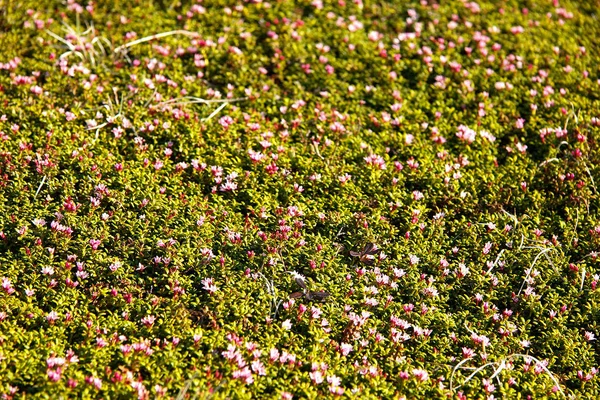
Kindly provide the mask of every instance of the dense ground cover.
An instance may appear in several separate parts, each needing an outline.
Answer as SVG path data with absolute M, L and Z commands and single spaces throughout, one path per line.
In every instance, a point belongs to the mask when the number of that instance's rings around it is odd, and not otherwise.
M 598 287 L 600 230 L 598 187 L 600 183 L 600 35 L 594 2 L 530 1 L 466 2 L 340 1 L 102 1 L 86 3 L 18 0 L 0 4 L 0 397 L 5 398 L 219 398 L 529 398 L 598 398 L 600 295 Z

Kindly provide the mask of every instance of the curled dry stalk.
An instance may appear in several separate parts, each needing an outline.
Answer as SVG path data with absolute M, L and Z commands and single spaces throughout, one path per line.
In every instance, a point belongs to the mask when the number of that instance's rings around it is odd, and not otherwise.
M 466 363 L 473 358 L 468 358 L 458 363 L 452 370 L 450 381 L 450 390 L 453 391 L 458 389 L 469 382 L 471 380 L 480 372 L 489 367 L 493 367 L 493 373 L 489 379 L 494 379 L 495 377 L 500 385 L 499 375 L 502 371 L 508 368 L 507 362 L 519 357 L 525 359 L 526 362 L 535 361 L 537 366 L 540 366 L 543 370 L 551 379 L 561 394 L 567 399 L 567 396 L 561 387 L 558 380 L 552 372 L 538 359 L 530 355 L 515 353 L 502 358 L 499 362 L 491 362 L 477 368 L 471 367 L 462 367 Z M 462 385 L 454 387 L 453 379 L 456 372 L 458 369 L 474 370 L 465 380 Z
M 199 377 L 199 373 L 195 373 L 193 376 L 185 381 L 184 385 L 179 392 L 174 400 L 182 400 L 186 399 L 195 400 L 199 398 L 197 393 L 190 397 L 189 391 L 193 382 L 193 380 Z M 212 399 L 216 393 L 227 383 L 227 379 L 222 379 L 219 383 L 217 387 L 215 387 L 212 391 L 207 394 L 205 394 L 200 398 L 203 400 Z
M 94 141 L 98 140 L 100 130 L 108 125 L 117 122 L 120 118 L 122 121 L 126 119 L 125 115 L 123 113 L 123 108 L 124 104 L 131 96 L 119 96 L 117 88 L 113 88 L 114 98 L 114 102 L 110 95 L 107 95 L 107 100 L 103 102 L 99 109 L 105 109 L 107 111 L 107 115 L 105 117 L 105 122 L 99 125 L 88 127 L 87 130 L 95 130 L 95 137 Z M 94 109 L 93 111 L 98 109 Z
M 270 315 L 274 318 L 276 318 L 279 308 L 284 300 L 279 300 L 276 294 L 276 289 L 272 280 L 270 282 L 265 275 L 260 272 L 258 273 L 264 280 L 267 291 L 271 297 L 270 304 Z
M 34 198 L 36 198 L 39 193 L 41 190 L 46 180 L 46 175 L 44 175 L 42 180 L 36 191 Z
M 247 100 L 246 96 L 245 98 L 224 99 L 217 99 L 207 100 L 202 98 L 191 96 L 184 96 L 186 97 L 177 98 L 165 101 L 158 104 L 160 106 L 173 106 L 193 104 L 203 104 L 226 103 L 230 103 L 242 101 Z
M 158 107 L 163 110 L 173 106 L 184 106 L 194 104 L 201 104 L 205 105 L 220 104 L 208 117 L 202 119 L 202 121 L 207 121 L 211 119 L 227 106 L 231 103 L 247 100 L 247 97 L 240 98 L 224 99 L 213 99 L 209 100 L 197 97 L 191 96 L 186 96 L 179 98 L 171 99 L 157 104 L 157 108 Z
M 555 250 L 554 248 L 550 247 L 547 248 L 535 246 L 522 246 L 522 248 L 529 249 L 539 249 L 540 251 L 536 256 L 533 262 L 530 267 L 527 271 L 527 275 L 525 279 L 524 279 L 517 295 L 520 295 L 524 287 L 532 272 L 535 265 L 540 257 L 544 255 L 548 261 L 552 266 L 555 272 L 559 273 L 554 264 L 550 258 L 547 253 Z
M 486 272 L 486 274 L 488 274 L 493 270 L 491 269 L 495 268 L 506 249 L 502 249 L 497 256 L 497 257 L 492 265 Z
M 113 53 L 118 54 L 125 54 L 128 48 L 132 47 L 138 44 L 162 38 L 175 35 L 181 35 L 195 38 L 200 36 L 199 33 L 185 30 L 174 30 L 172 31 L 164 32 L 144 37 L 127 43 L 117 47 L 113 51 Z
M 538 245 L 534 245 L 528 246 L 523 244 L 526 240 L 534 243 L 535 244 L 540 243 L 533 240 L 526 238 L 521 231 L 521 241 L 518 250 L 520 251 L 524 249 L 534 249 L 539 251 L 531 265 L 527 270 L 527 274 L 521 285 L 519 290 L 518 295 L 520 295 L 527 281 L 531 275 L 534 267 L 538 261 L 541 256 L 543 255 L 556 273 L 559 274 L 559 272 L 552 260 L 548 254 L 554 251 L 556 251 L 556 247 L 543 247 Z M 520 222 L 516 215 L 510 213 L 502 208 L 502 212 L 513 220 L 515 224 L 515 229 L 519 224 Z M 504 252 L 504 248 L 498 255 L 493 265 L 488 269 L 487 274 L 496 266 Z
M 192 384 L 193 380 L 199 376 L 199 374 L 195 373 L 192 377 L 185 381 L 184 385 L 179 392 L 176 398 L 176 400 L 182 400 L 186 398 L 186 395 Z

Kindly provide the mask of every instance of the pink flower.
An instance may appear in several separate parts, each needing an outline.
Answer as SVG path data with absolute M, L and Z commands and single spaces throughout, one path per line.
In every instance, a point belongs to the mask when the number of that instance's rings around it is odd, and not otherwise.
M 471 129 L 464 125 L 460 125 L 456 133 L 456 136 L 462 141 L 469 143 L 469 144 L 474 142 L 477 134 L 473 129 Z
M 462 278 L 469 274 L 469 268 L 463 263 L 459 263 L 459 267 L 457 271 L 456 270 L 456 274 L 458 278 Z
M 272 348 L 269 353 L 269 358 L 271 362 L 274 362 L 278 360 L 280 355 L 279 350 L 275 348 Z
M 341 343 L 340 347 L 340 351 L 343 356 L 347 356 L 349 353 L 353 351 L 353 347 L 351 344 L 345 343 Z
M 345 390 L 342 387 L 338 386 L 332 384 L 331 386 L 330 384 L 329 391 L 333 394 L 339 396 L 343 395 Z
M 201 254 L 203 258 L 202 263 L 205 264 L 209 264 L 214 258 L 215 257 L 211 249 L 206 248 L 202 248 L 201 250 L 200 248 L 200 254 Z M 211 279 L 210 283 L 212 283 L 212 278 L 209 279 Z
M 12 286 L 11 280 L 9 278 L 3 277 L 2 280 L 2 287 L 5 292 L 10 295 L 11 294 L 15 292 L 15 290 Z
M 58 382 L 60 380 L 62 371 L 61 368 L 57 368 L 56 370 L 50 369 L 47 370 L 47 373 L 48 379 L 54 382 Z
M 99 390 L 102 389 L 102 381 L 101 379 L 96 377 L 90 376 L 91 377 L 86 377 L 85 380 L 86 383 L 95 387 Z
M 66 363 L 66 359 L 61 357 L 56 357 L 52 356 L 48 358 L 46 362 L 48 368 L 53 368 L 62 366 Z
M 266 374 L 266 369 L 263 363 L 259 360 L 254 360 L 251 364 L 252 371 L 256 373 L 260 376 L 265 376 Z
M 474 332 L 471 336 L 471 339 L 477 344 L 482 344 L 484 348 L 485 347 L 488 346 L 490 342 L 489 338 L 483 335 L 478 335 L 475 333 Z
M 518 129 L 523 129 L 525 121 L 523 118 L 518 118 L 515 123 L 515 127 Z
M 409 261 L 410 265 L 417 265 L 419 263 L 420 259 L 420 258 L 415 255 L 411 255 L 413 254 L 409 255 Z
M 483 387 L 484 385 L 484 390 L 488 393 L 494 392 L 496 388 L 495 385 L 493 385 L 489 379 L 485 379 L 485 377 L 482 381 Z
M 55 323 L 59 318 L 59 316 L 55 311 L 51 311 L 46 317 L 46 320 L 51 324 Z
M 521 26 L 514 26 L 513 28 L 512 26 L 510 30 L 513 35 L 517 35 L 524 32 L 524 28 Z
M 109 269 L 113 272 L 117 271 L 122 266 L 121 262 L 117 261 L 113 263 L 109 266 Z
M 421 382 L 424 382 L 428 380 L 429 378 L 428 372 L 425 370 L 416 368 L 412 370 L 412 372 L 415 378 Z
M 342 133 L 346 132 L 346 130 L 345 126 L 341 123 L 337 121 L 330 125 L 330 130 L 333 132 L 337 132 Z
M 465 347 L 462 348 L 462 353 L 464 358 L 472 358 L 474 355 L 475 351 L 472 349 Z
M 156 319 L 156 317 L 152 315 L 150 315 L 141 319 L 140 322 L 149 328 L 150 327 L 153 325 Z
M 364 158 L 365 161 L 367 165 L 376 167 L 377 168 L 381 170 L 385 170 L 386 168 L 385 160 L 380 156 L 375 154 L 371 154 L 370 156 Z
M 90 238 L 89 243 L 93 250 L 97 250 L 101 243 L 101 241 L 97 239 L 91 239 Z
M 324 381 L 324 378 L 322 373 L 320 370 L 316 370 L 309 373 L 310 378 L 314 383 L 318 385 Z
M 346 174 L 338 176 L 338 178 L 342 185 L 344 185 L 346 183 L 351 180 L 352 176 L 350 174 L 346 173 Z
M 278 170 L 279 169 L 277 165 L 273 162 L 272 163 L 266 166 L 265 168 L 268 174 L 270 175 L 274 175 Z
M 228 129 L 230 125 L 232 125 L 234 121 L 233 120 L 230 116 L 224 116 L 219 119 L 219 123 L 223 128 L 227 130 Z
M 253 379 L 252 373 L 248 367 L 247 366 L 242 369 L 235 371 L 234 371 L 232 375 L 234 379 L 238 379 L 242 380 L 247 384 L 252 384 L 254 381 L 254 377 Z
M 482 251 L 484 255 L 490 254 L 489 253 L 493 245 L 491 242 L 487 242 L 484 246 L 483 250 Z
M 254 164 L 258 163 L 262 161 L 266 158 L 266 157 L 267 156 L 260 152 L 256 152 L 249 148 L 248 153 L 251 160 Z
M 203 286 L 203 289 L 207 291 L 211 294 L 215 293 L 218 289 L 218 288 L 214 283 L 213 278 L 206 278 L 201 281 L 201 282 Z
M 40 95 L 43 93 L 43 89 L 39 86 L 35 85 L 36 86 L 32 86 L 30 90 L 31 90 L 32 93 L 39 96 Z

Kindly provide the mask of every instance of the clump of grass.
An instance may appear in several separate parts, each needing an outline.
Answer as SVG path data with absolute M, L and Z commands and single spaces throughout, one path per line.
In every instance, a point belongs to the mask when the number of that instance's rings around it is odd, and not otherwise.
M 96 67 L 98 62 L 109 55 L 112 46 L 109 40 L 105 36 L 100 36 L 91 22 L 84 31 L 80 24 L 78 17 L 74 27 L 63 21 L 62 32 L 63 30 L 63 36 L 46 29 L 46 33 L 63 45 L 62 47 L 65 51 L 59 55 L 59 59 L 76 57 L 81 61 L 87 63 L 93 67 Z

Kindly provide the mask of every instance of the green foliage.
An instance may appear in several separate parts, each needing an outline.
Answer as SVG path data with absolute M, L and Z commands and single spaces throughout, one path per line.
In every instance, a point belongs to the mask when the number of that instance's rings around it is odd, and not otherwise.
M 600 298 L 599 280 L 600 64 L 596 10 L 588 2 L 560 1 L 445 2 L 293 1 L 105 1 L 87 4 L 26 0 L 0 7 L 0 309 L 0 394 L 5 398 L 326 398 L 598 398 Z M 370 254 L 358 254 L 370 243 L 377 245 Z

